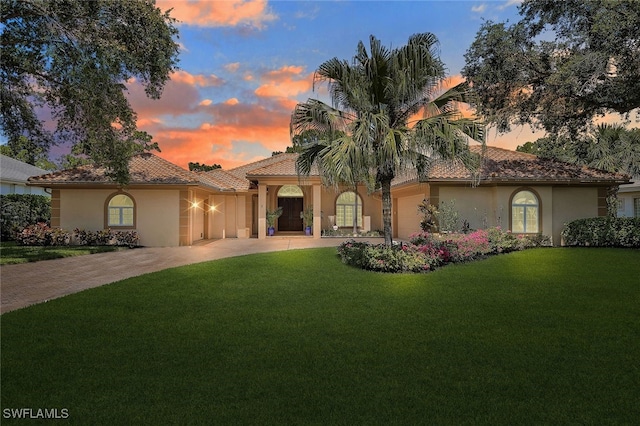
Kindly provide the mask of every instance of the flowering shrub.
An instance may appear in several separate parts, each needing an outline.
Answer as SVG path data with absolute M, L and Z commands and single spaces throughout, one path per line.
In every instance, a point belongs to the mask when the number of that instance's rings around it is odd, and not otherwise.
M 115 244 L 118 246 L 127 246 L 131 248 L 135 247 L 139 245 L 139 236 L 137 231 L 129 230 L 131 231 L 121 231 L 115 232 Z
M 16 234 L 16 243 L 20 245 L 29 246 L 50 246 L 69 245 L 71 237 L 69 233 L 59 228 L 51 228 L 45 223 L 40 222 L 34 225 L 31 225 L 25 228 L 20 232 Z
M 114 231 L 110 229 L 95 231 L 88 231 L 75 228 L 73 235 L 75 243 L 79 245 L 87 245 L 91 246 L 106 245 L 112 245 L 134 247 L 138 245 L 139 239 L 139 234 L 135 231 Z
M 496 254 L 533 247 L 550 246 L 550 238 L 542 236 L 518 236 L 503 231 L 499 228 L 493 228 L 486 230 L 478 230 L 468 234 L 447 234 L 445 238 L 441 238 L 433 234 L 422 232 L 411 235 L 409 244 L 401 244 L 388 248 L 383 245 L 374 245 L 369 243 L 352 240 L 346 241 L 338 247 L 338 253 L 344 263 L 364 269 L 383 272 L 426 272 L 448 263 L 475 260 L 489 255 Z

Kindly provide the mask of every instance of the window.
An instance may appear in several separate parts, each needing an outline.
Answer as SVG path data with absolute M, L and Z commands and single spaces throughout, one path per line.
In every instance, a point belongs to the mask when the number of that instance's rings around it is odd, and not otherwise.
M 135 206 L 132 198 L 125 194 L 116 194 L 108 201 L 107 216 L 107 225 L 110 227 L 133 227 L 135 222 L 134 208 Z
M 341 194 L 336 201 L 336 225 L 340 227 L 352 227 L 354 222 L 354 215 L 356 204 L 356 198 L 357 196 L 357 226 L 362 226 L 362 199 L 353 192 L 349 191 Z
M 540 228 L 539 223 L 539 204 L 537 196 L 531 191 L 527 190 L 523 190 L 518 192 L 513 196 L 511 204 L 511 231 L 515 233 L 538 233 Z
M 296 198 L 303 197 L 303 192 L 301 188 L 295 185 L 283 185 L 279 190 L 277 196 L 280 198 L 285 198 L 289 197 Z
M 640 218 L 640 198 L 635 198 L 634 201 L 634 217 L 636 218 Z

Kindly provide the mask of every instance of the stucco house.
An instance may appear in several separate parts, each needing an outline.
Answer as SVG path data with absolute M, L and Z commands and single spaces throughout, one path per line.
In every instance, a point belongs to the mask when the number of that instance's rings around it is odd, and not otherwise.
M 134 229 L 138 231 L 141 244 L 147 246 L 167 246 L 190 245 L 199 240 L 222 238 L 267 238 L 266 212 L 279 206 L 284 209 L 276 227 L 276 235 L 304 235 L 301 211 L 313 205 L 313 238 L 320 238 L 323 230 L 336 226 L 348 229 L 352 227 L 354 213 L 362 231 L 382 229 L 381 193 L 368 194 L 364 186 L 337 189 L 325 187 L 316 171 L 305 177 L 297 176 L 295 168 L 297 154 L 281 154 L 229 170 L 218 169 L 208 172 L 190 172 L 155 155 L 148 153 L 135 156 L 130 163 L 131 181 L 125 189 L 106 179 L 106 169 L 88 166 L 29 178 L 29 185 L 52 187 L 52 225 L 66 229 Z M 565 222 L 575 219 L 605 215 L 607 188 L 629 183 L 627 176 L 540 158 L 533 155 L 492 147 L 471 146 L 472 151 L 483 155 L 482 168 L 473 176 L 461 163 L 438 162 L 426 176 L 418 177 L 417 173 L 408 173 L 395 179 L 392 186 L 394 238 L 403 239 L 420 230 L 420 216 L 416 207 L 426 198 L 434 205 L 454 200 L 461 220 L 467 220 L 471 228 L 500 226 L 515 233 L 540 233 L 552 236 L 555 245 L 560 243 L 560 232 Z
M 32 165 L 1 154 L 0 155 L 0 194 L 4 195 L 11 194 L 28 194 L 49 196 L 50 195 L 45 188 L 30 186 L 26 185 L 30 176 L 37 176 L 47 172 L 47 171 Z
M 617 213 L 618 217 L 633 217 L 640 218 L 640 176 L 635 176 L 632 183 L 623 185 L 620 185 L 618 195 L 618 211 Z

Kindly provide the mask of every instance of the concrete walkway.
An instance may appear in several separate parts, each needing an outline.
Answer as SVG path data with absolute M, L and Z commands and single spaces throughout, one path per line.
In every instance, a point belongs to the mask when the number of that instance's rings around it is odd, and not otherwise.
M 184 247 L 144 248 L 114 252 L 103 253 L 14 265 L 4 265 L 0 267 L 0 313 L 4 313 L 34 304 L 132 277 L 169 268 L 218 259 L 256 253 L 317 247 L 327 247 L 336 246 L 347 239 L 337 238 L 328 238 L 316 239 L 305 237 L 273 237 L 264 240 L 252 239 L 228 239 L 209 241 L 194 246 Z M 382 238 L 369 240 L 382 243 Z

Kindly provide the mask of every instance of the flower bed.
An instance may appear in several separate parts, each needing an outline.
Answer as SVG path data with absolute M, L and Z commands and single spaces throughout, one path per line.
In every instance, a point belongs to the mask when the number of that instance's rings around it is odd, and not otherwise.
M 384 272 L 426 272 L 449 263 L 470 261 L 490 255 L 509 252 L 533 247 L 550 246 L 551 242 L 548 237 L 537 235 L 532 236 L 514 235 L 499 228 L 493 228 L 485 230 L 478 230 L 468 234 L 450 234 L 439 236 L 425 232 L 416 233 L 410 236 L 410 243 L 397 244 L 392 247 L 388 248 L 381 244 L 373 244 L 351 240 L 342 243 L 338 248 L 338 252 L 343 262 L 363 269 Z
M 114 231 L 109 229 L 98 231 L 88 231 L 77 229 L 72 234 L 62 229 L 49 227 L 46 223 L 37 223 L 39 224 L 28 226 L 16 235 L 16 244 L 26 246 L 67 246 L 72 244 L 94 246 L 102 246 L 109 245 L 135 247 L 139 245 L 139 236 L 137 231 Z

